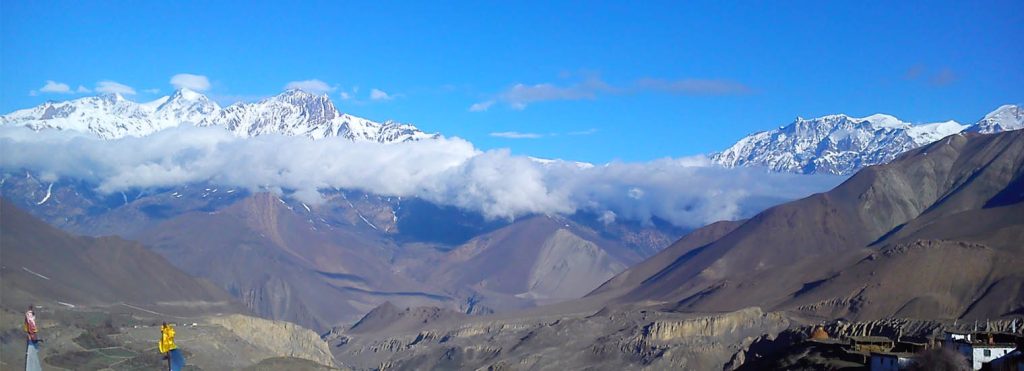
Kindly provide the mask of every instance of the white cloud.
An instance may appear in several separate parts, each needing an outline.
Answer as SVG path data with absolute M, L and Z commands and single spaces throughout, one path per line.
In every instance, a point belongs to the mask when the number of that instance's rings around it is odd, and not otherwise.
M 64 94 L 73 93 L 68 84 L 57 82 L 52 80 L 47 80 L 43 87 L 37 90 L 38 92 L 47 93 L 57 93 Z
M 776 203 L 805 196 L 839 184 L 841 177 L 765 173 L 761 168 L 726 169 L 714 166 L 705 157 L 669 158 L 641 163 L 615 162 L 601 166 L 583 167 L 571 162 L 557 160 L 540 163 L 504 150 L 481 151 L 466 141 L 455 138 L 386 145 L 354 142 L 338 137 L 315 141 L 306 138 L 270 135 L 241 139 L 222 129 L 183 126 L 144 137 L 106 141 L 69 131 L 33 131 L 22 127 L 1 126 L 0 131 L 0 169 L 28 169 L 55 176 L 82 180 L 96 185 L 97 191 L 106 193 L 150 187 L 161 187 L 200 182 L 253 189 L 294 189 L 292 196 L 309 203 L 319 201 L 318 190 L 334 187 L 367 191 L 390 196 L 418 197 L 431 202 L 477 211 L 491 218 L 510 218 L 537 213 L 564 214 L 585 211 L 604 216 L 602 220 L 648 220 L 655 216 L 680 226 L 699 226 L 716 220 L 744 218 Z M 279 148 L 289 148 L 289 156 L 280 156 Z
M 470 112 L 481 112 L 489 110 L 489 108 L 496 102 L 493 100 L 490 100 L 482 102 L 476 103 L 470 106 L 469 109 Z
M 605 225 L 608 225 L 614 223 L 616 219 L 616 214 L 609 210 L 607 210 L 602 213 L 598 219 L 599 221 Z
M 571 131 L 566 133 L 567 135 L 576 136 L 586 136 L 596 134 L 599 130 L 596 128 L 589 128 L 591 129 L 576 131 Z
M 751 93 L 753 89 L 746 85 L 733 81 L 717 79 L 688 79 L 672 80 L 645 78 L 636 81 L 634 85 L 636 90 L 643 91 L 652 91 L 676 94 L 695 95 L 734 95 Z
M 210 83 L 207 77 L 203 75 L 199 75 L 184 73 L 180 73 L 173 76 L 170 80 L 171 85 L 178 89 L 185 88 L 195 91 L 202 92 L 208 90 L 210 87 Z
M 505 132 L 493 132 L 488 135 L 494 137 L 506 138 L 511 139 L 535 139 L 540 138 L 544 136 L 543 134 L 535 133 L 525 133 L 513 131 L 509 131 Z
M 596 98 L 598 93 L 605 92 L 613 90 L 610 86 L 599 79 L 595 78 L 591 78 L 579 83 L 564 87 L 557 86 L 553 84 L 545 83 L 532 85 L 516 84 L 507 90 L 500 94 L 500 99 L 508 104 L 513 108 L 519 110 L 525 109 L 528 104 L 536 102 L 548 101 L 592 99 Z
M 918 64 L 910 67 L 906 72 L 904 76 L 905 80 L 916 80 L 923 79 L 933 86 L 940 87 L 949 85 L 957 81 L 958 77 L 956 73 L 948 67 L 942 68 L 935 72 L 930 71 L 928 67 L 922 64 Z
M 753 89 L 744 84 L 728 80 L 716 79 L 689 79 L 671 80 L 647 78 L 636 80 L 629 84 L 615 86 L 607 83 L 596 76 L 592 76 L 578 82 L 567 85 L 558 85 L 550 83 L 542 83 L 529 85 L 518 83 L 505 90 L 494 95 L 492 99 L 474 104 L 470 107 L 470 111 L 475 112 L 487 111 L 494 102 L 503 102 L 513 109 L 522 110 L 532 103 L 550 101 L 565 101 L 595 99 L 602 95 L 611 94 L 634 94 L 644 92 L 655 92 L 685 95 L 734 95 L 751 93 Z
M 101 81 L 97 83 L 95 90 L 100 93 L 114 94 L 131 95 L 135 95 L 136 93 L 135 89 L 129 86 L 113 81 L 106 80 L 108 81 Z
M 290 82 L 285 85 L 285 89 L 298 89 L 313 94 L 320 95 L 328 93 L 335 90 L 337 88 L 331 86 L 325 82 L 317 79 L 309 79 L 311 80 L 294 81 Z
M 341 99 L 346 101 L 352 99 L 352 95 L 347 92 L 342 91 L 339 95 Z
M 160 92 L 160 89 L 156 88 L 150 88 L 152 89 L 147 89 L 141 90 L 144 92 L 150 94 L 156 94 Z
M 371 90 L 369 98 L 375 101 L 384 101 L 393 99 L 393 96 L 379 89 L 373 88 Z
M 79 85 L 77 89 L 76 90 L 77 93 L 88 93 L 92 92 L 92 90 L 85 87 L 86 86 Z

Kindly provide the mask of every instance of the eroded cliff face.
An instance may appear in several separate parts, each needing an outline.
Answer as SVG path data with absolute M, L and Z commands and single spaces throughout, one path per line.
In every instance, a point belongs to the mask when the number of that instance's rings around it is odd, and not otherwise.
M 664 369 L 668 368 L 717 369 L 729 361 L 731 356 L 765 333 L 775 334 L 790 326 L 790 320 L 781 313 L 765 313 L 756 307 L 729 313 L 706 315 L 661 312 L 652 310 L 617 311 L 613 313 L 541 316 L 508 320 L 475 319 L 470 322 L 436 327 L 401 335 L 348 334 L 343 331 L 332 333 L 328 339 L 338 360 L 357 368 L 408 369 L 456 368 L 461 369 L 573 369 L 586 368 L 609 369 Z
M 985 331 L 1011 333 L 1015 329 L 1017 333 L 1024 333 L 1024 321 L 1017 319 L 1004 319 L 982 320 L 977 321 L 969 320 L 945 321 L 892 318 L 879 320 L 858 322 L 836 321 L 823 327 L 831 336 L 842 338 L 853 336 L 884 336 L 892 338 L 903 337 L 928 338 L 934 337 L 941 340 L 944 335 L 944 331 Z M 802 330 L 809 332 L 812 327 L 807 327 Z
M 838 320 L 823 324 L 807 324 L 793 327 L 778 333 L 767 333 L 744 345 L 725 366 L 724 370 L 750 370 L 773 369 L 807 357 L 817 357 L 821 360 L 822 355 L 809 351 L 806 341 L 819 326 L 830 339 L 843 341 L 855 336 L 880 336 L 892 339 L 922 343 L 942 342 L 946 331 L 971 332 L 976 331 L 1024 334 L 1024 322 L 1020 319 L 1007 319 L 970 321 L 928 320 L 896 318 L 855 322 Z
M 268 320 L 254 317 L 239 315 L 228 315 L 208 318 L 207 323 L 221 326 L 252 345 L 263 349 L 270 355 L 277 357 L 289 357 L 309 360 L 322 365 L 335 366 L 334 360 L 326 343 L 315 332 L 289 322 Z

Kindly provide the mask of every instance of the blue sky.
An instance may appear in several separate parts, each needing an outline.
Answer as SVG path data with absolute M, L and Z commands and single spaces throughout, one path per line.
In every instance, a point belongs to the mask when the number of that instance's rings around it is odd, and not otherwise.
M 378 120 L 393 119 L 469 140 L 484 149 L 509 147 L 517 154 L 598 162 L 613 160 L 637 161 L 710 152 L 724 148 L 745 134 L 782 125 L 799 116 L 809 117 L 838 112 L 861 116 L 883 111 L 914 123 L 951 119 L 970 123 L 1001 104 L 1024 102 L 1024 2 L 698 2 L 568 3 L 530 2 L 372 2 L 45 2 L 3 1 L 0 43 L 0 108 L 3 112 L 86 94 L 43 92 L 47 80 L 95 91 L 100 81 L 112 81 L 133 88 L 132 100 L 145 101 L 170 93 L 170 78 L 181 72 L 206 76 L 211 84 L 205 93 L 223 103 L 275 95 L 292 81 L 319 80 L 342 111 Z M 370 99 L 373 88 L 388 95 L 383 99 Z

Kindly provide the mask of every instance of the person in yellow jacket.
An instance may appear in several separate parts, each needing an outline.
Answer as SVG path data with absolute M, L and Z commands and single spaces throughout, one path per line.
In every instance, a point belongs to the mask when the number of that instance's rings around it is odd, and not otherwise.
M 168 371 L 181 371 L 186 365 L 184 356 L 178 347 L 175 343 L 175 330 L 173 326 L 165 322 L 161 327 L 161 338 L 158 344 L 158 349 L 160 353 L 164 354 L 164 358 L 168 360 Z
M 161 325 L 161 339 L 158 344 L 158 348 L 160 353 L 165 354 L 177 348 L 174 342 L 175 332 L 173 326 L 165 322 Z

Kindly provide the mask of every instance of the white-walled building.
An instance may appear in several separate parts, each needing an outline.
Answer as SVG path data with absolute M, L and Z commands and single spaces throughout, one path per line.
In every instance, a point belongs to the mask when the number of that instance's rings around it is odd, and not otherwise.
M 951 332 L 946 334 L 945 346 L 949 347 L 953 349 L 964 356 L 974 370 L 980 370 L 983 364 L 1013 352 L 1016 348 L 1016 344 L 1010 343 L 997 343 L 980 341 L 974 334 L 956 333 Z

